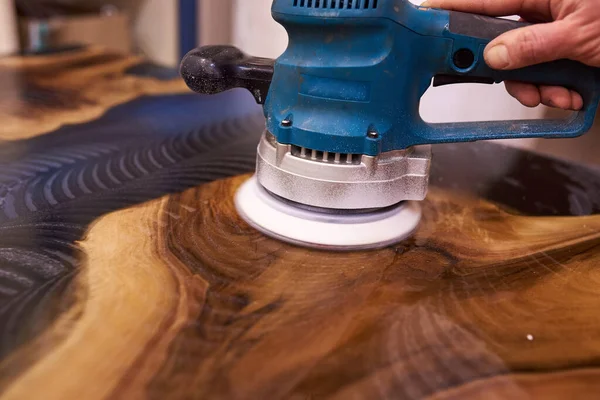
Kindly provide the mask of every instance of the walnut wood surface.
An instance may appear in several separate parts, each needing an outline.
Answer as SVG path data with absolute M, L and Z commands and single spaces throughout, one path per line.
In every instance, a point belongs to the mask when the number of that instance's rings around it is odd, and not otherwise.
M 222 398 L 456 399 L 597 398 L 600 392 L 600 247 L 600 172 L 488 143 L 436 146 L 430 193 L 424 204 L 424 218 L 415 236 L 396 246 L 372 252 L 333 253 L 303 249 L 265 237 L 241 221 L 231 202 L 236 189 L 253 171 L 256 144 L 264 122 L 248 93 L 232 92 L 210 98 L 182 93 L 180 81 L 140 75 L 142 60 L 119 56 L 117 68 L 106 53 L 94 49 L 27 59 L 0 59 L 0 76 L 22 75 L 21 89 L 1 92 L 0 120 L 10 122 L 3 127 L 0 146 L 0 395 L 5 399 Z M 39 93 L 26 88 L 42 79 L 45 62 L 68 84 L 55 86 L 48 79 L 41 104 Z M 95 91 L 86 92 L 83 76 L 98 81 Z M 102 87 L 107 75 L 120 85 Z M 35 64 L 38 72 L 24 73 Z M 68 60 L 80 60 L 77 69 Z
M 123 73 L 129 68 L 142 62 L 142 58 L 106 52 L 101 49 L 91 48 L 84 51 L 75 51 L 40 57 L 14 57 L 0 58 L 0 110 L 2 117 L 2 126 L 0 126 L 0 138 L 5 140 L 22 139 L 55 129 L 65 124 L 82 123 L 98 117 L 111 107 L 144 95 L 163 93 L 183 93 L 188 91 L 184 83 L 179 80 L 163 81 L 132 76 Z

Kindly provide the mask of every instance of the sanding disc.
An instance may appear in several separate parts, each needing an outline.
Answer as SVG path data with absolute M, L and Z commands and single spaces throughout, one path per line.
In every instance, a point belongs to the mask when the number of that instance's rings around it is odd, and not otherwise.
M 421 208 L 418 202 L 405 202 L 380 210 L 362 212 L 305 208 L 275 196 L 263 188 L 253 176 L 240 187 L 235 197 L 235 206 L 241 217 L 254 228 L 267 235 L 287 242 L 307 247 L 331 250 L 353 250 L 382 248 L 399 242 L 411 235 L 415 230 L 421 218 Z

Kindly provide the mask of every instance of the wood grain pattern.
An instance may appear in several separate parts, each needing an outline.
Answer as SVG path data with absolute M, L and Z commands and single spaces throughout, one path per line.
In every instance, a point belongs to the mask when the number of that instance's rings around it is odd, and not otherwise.
M 73 92 L 61 97 L 64 89 L 50 85 L 42 102 L 25 89 L 45 77 L 40 71 L 23 74 L 26 84 L 19 90 L 0 93 L 0 104 L 22 104 L 24 113 L 9 111 L 14 122 L 0 143 L 0 397 L 5 398 L 91 399 L 136 398 L 286 399 L 325 398 L 460 399 L 597 398 L 600 391 L 600 274 L 600 172 L 490 143 L 436 146 L 429 196 L 424 205 L 424 218 L 415 236 L 397 246 L 370 252 L 332 253 L 302 249 L 263 236 L 244 223 L 235 212 L 232 199 L 236 189 L 253 171 L 256 145 L 264 122 L 250 95 L 236 91 L 213 97 L 179 93 L 180 82 L 153 77 L 157 70 L 141 76 L 141 61 L 118 67 L 118 80 L 133 82 L 96 95 L 103 111 L 95 115 L 81 99 L 90 94 L 72 82 Z M 0 60 L 1 67 L 19 74 L 34 66 L 54 65 L 66 81 L 92 75 L 112 64 L 111 56 L 98 51 L 94 57 L 72 54 L 40 58 Z M 147 92 L 133 89 L 150 81 L 163 93 L 135 98 Z M 28 116 L 40 112 L 39 127 L 27 121 Z M 69 112 L 78 123 L 65 126 Z M 86 61 L 73 68 L 73 56 Z M 68 100 L 75 105 L 64 113 Z
M 219 181 L 105 216 L 93 224 L 81 246 L 87 257 L 82 271 L 89 296 L 78 305 L 85 310 L 66 339 L 6 392 L 16 398 L 30 398 L 41 390 L 65 399 L 85 394 L 87 398 L 137 397 L 145 393 L 149 384 L 155 397 L 245 398 L 320 397 L 344 398 L 369 396 L 422 398 L 431 395 L 459 398 L 496 390 L 501 396 L 554 395 L 559 392 L 548 381 L 571 395 L 589 395 L 590 385 L 600 386 L 600 369 L 556 375 L 558 369 L 592 365 L 600 354 L 595 338 L 600 334 L 600 321 L 595 317 L 600 303 L 599 275 L 594 267 L 600 260 L 600 255 L 590 252 L 600 244 L 600 216 L 535 218 L 510 214 L 487 202 L 435 188 L 424 205 L 425 219 L 414 238 L 403 245 L 375 252 L 329 253 L 302 249 L 263 237 L 238 218 L 231 198 L 244 177 Z M 506 379 L 510 371 L 548 370 L 534 379 L 527 375 Z M 68 376 L 55 365 L 78 365 Z M 90 380 L 104 383 L 93 392 L 87 392 Z
M 29 58 L 15 57 L 0 59 L 0 115 L 2 119 L 0 130 L 0 137 L 5 140 L 24 139 L 54 130 L 63 125 L 81 123 L 100 117 L 109 108 L 144 95 L 153 95 L 161 93 L 185 93 L 189 90 L 179 79 L 166 81 L 132 76 L 125 73 L 127 69 L 144 61 L 139 57 L 108 53 L 100 48 L 90 48 L 82 51 L 76 51 L 60 54 Z

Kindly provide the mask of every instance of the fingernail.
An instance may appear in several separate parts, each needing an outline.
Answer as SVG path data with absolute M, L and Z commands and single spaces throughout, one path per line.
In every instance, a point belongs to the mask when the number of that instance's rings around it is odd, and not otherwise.
M 426 1 L 422 3 L 421 2 L 420 7 L 429 8 L 430 8 L 430 2 L 428 1 Z
M 508 67 L 510 63 L 510 61 L 507 46 L 500 44 L 496 45 L 485 52 L 484 57 L 489 66 L 495 69 L 504 69 Z

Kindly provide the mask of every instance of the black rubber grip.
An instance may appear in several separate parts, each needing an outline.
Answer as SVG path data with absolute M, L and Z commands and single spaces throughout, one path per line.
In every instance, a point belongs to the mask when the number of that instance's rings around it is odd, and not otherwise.
M 258 104 L 264 104 L 270 87 L 274 70 L 274 60 L 264 58 L 250 57 L 238 49 L 232 46 L 206 46 L 190 51 L 181 62 L 180 74 L 190 89 L 200 94 L 214 94 L 235 88 L 244 88 L 250 91 Z
M 492 40 L 504 33 L 508 31 L 532 25 L 529 23 L 485 16 L 454 11 L 450 11 L 449 31 L 456 34 L 482 39 Z
M 441 74 L 435 76 L 433 80 L 433 87 L 436 87 L 453 84 L 467 83 L 488 84 L 493 84 L 495 83 L 493 78 L 485 77 L 468 76 L 454 75 L 447 75 Z

